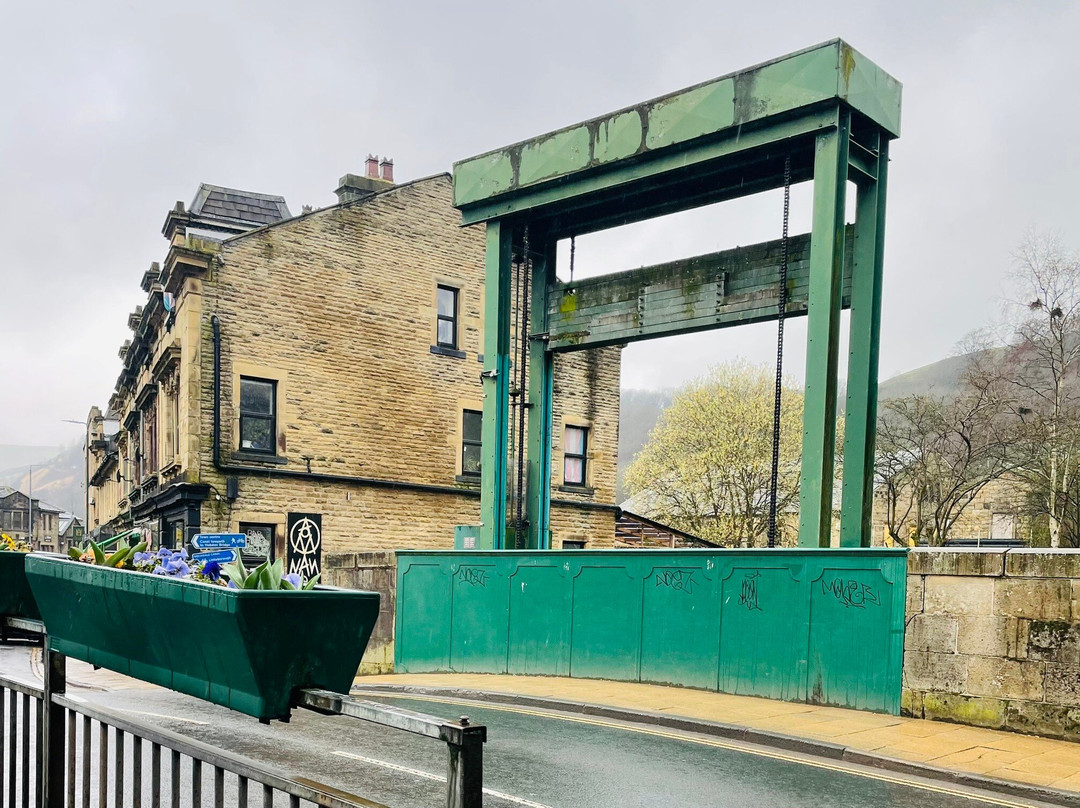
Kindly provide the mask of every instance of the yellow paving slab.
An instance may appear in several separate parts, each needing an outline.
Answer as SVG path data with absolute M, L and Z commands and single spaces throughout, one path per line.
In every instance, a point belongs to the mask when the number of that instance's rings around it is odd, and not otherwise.
M 841 744 L 854 749 L 955 770 L 1080 792 L 1080 744 L 995 730 L 827 707 L 657 685 L 549 677 L 469 674 L 394 674 L 357 677 L 356 686 L 383 684 L 477 690 L 575 701 L 719 722 Z

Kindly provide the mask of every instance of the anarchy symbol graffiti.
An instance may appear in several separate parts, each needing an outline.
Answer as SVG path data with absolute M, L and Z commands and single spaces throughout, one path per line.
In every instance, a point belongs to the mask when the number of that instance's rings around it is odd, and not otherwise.
M 290 573 L 299 573 L 305 580 L 321 573 L 321 514 L 300 514 L 290 513 L 288 519 L 288 543 L 287 550 L 288 562 L 287 566 Z

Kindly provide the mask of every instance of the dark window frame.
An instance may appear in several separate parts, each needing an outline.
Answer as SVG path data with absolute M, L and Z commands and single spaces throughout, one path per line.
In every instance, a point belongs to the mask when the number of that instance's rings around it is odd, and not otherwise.
M 588 488 L 588 467 L 589 427 L 572 424 L 565 424 L 564 432 L 563 448 L 564 452 L 563 463 L 563 482 L 564 486 L 579 488 Z M 582 453 L 573 453 L 566 449 L 566 435 L 569 430 L 579 430 L 582 434 Z M 581 481 L 572 481 L 567 478 L 567 461 L 573 459 L 581 459 Z
M 470 471 L 466 469 L 465 460 L 466 446 L 473 446 L 479 447 L 482 454 L 482 421 L 483 415 L 482 411 L 469 409 L 465 408 L 462 412 L 462 430 L 461 453 L 461 472 L 462 476 L 472 478 L 477 478 L 481 477 L 482 471 Z M 479 415 L 481 424 L 481 440 L 472 440 L 467 438 L 467 432 L 465 423 L 466 419 L 469 414 Z
M 265 559 L 273 562 L 275 559 L 275 546 L 277 539 L 277 525 L 273 523 L 261 522 L 245 522 L 238 523 L 238 532 L 246 534 L 251 529 L 258 529 L 269 528 L 270 533 L 269 542 L 269 551 Z M 240 554 L 241 558 L 247 563 L 254 561 L 259 557 L 247 554 L 241 549 Z
M 459 339 L 458 318 L 460 289 L 449 284 L 437 284 L 436 297 L 436 347 L 452 350 L 459 350 Z M 453 294 L 453 314 L 448 316 L 441 313 L 439 309 L 439 293 L 445 290 Z M 439 328 L 444 321 L 450 323 L 452 333 L 451 342 L 442 341 Z
M 238 448 L 240 452 L 269 455 L 275 455 L 277 443 L 277 380 L 247 376 L 240 376 L 237 407 L 239 415 Z M 269 415 L 259 412 L 245 411 L 242 405 L 243 397 L 242 391 L 245 382 L 252 382 L 269 384 L 271 389 L 270 400 L 270 411 Z M 269 421 L 269 430 L 270 446 L 266 448 L 247 447 L 243 446 L 244 427 L 245 419 L 251 419 L 263 421 Z

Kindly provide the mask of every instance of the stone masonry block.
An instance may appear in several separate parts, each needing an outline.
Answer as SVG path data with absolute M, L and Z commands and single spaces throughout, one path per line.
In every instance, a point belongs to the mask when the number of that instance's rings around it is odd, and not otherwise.
M 908 618 L 923 611 L 924 584 L 924 580 L 923 576 L 908 574 L 906 584 L 906 614 Z
M 335 553 L 333 554 L 328 554 L 323 557 L 323 567 L 327 569 L 333 568 L 348 569 L 356 568 L 356 553 Z
M 1044 663 L 1022 660 L 1013 660 L 994 657 L 973 656 L 969 658 L 967 669 L 966 694 L 978 696 L 987 696 L 1006 699 L 1016 699 L 1042 701 L 1043 697 L 1043 681 Z
M 962 654 L 1005 657 L 1010 655 L 1009 650 L 1014 647 L 1017 628 L 1015 618 L 962 615 L 958 617 L 956 651 Z
M 1061 621 L 1031 621 L 1029 628 L 1026 658 L 1071 665 L 1080 665 L 1080 624 Z
M 958 548 L 946 550 L 938 548 L 915 548 L 910 551 L 908 558 L 908 573 L 924 575 L 953 575 L 998 577 L 1004 574 L 1005 550 L 985 550 L 977 548 Z
M 957 649 L 957 617 L 952 615 L 936 614 L 918 614 L 913 617 L 907 626 L 905 634 L 905 650 L 916 651 L 928 651 L 940 653 L 955 653 Z
M 930 614 L 971 615 L 992 615 L 995 580 L 991 578 L 968 577 L 941 575 L 928 575 L 925 580 L 924 612 Z
M 950 721 L 977 726 L 992 728 L 1000 728 L 1006 725 L 1006 701 L 995 698 L 967 696 L 950 693 L 928 692 L 923 694 L 923 717 L 927 719 Z
M 1071 610 L 1073 622 L 1080 622 L 1080 580 L 1071 580 Z
M 963 692 L 968 675 L 967 670 L 969 658 L 961 655 L 918 651 L 907 651 L 904 656 L 903 677 L 903 686 L 910 689 L 926 691 L 932 690 L 958 693 Z
M 1073 741 L 1080 740 L 1080 708 L 1063 706 L 1040 702 L 1010 701 L 1007 708 L 1006 727 L 1013 731 L 1049 737 L 1058 737 Z
M 1046 663 L 1045 686 L 1045 701 L 1049 703 L 1074 707 L 1080 707 L 1080 666 Z
M 1074 549 L 1019 548 L 1007 551 L 1005 561 L 1005 575 L 1015 577 L 1052 578 L 1080 578 L 1080 550 Z
M 923 695 L 922 691 L 912 690 L 906 687 L 902 689 L 900 710 L 903 717 L 923 718 Z
M 1002 578 L 994 581 L 994 612 L 998 615 L 1043 620 L 1061 620 L 1068 621 L 1071 617 L 1071 582 L 1064 579 Z

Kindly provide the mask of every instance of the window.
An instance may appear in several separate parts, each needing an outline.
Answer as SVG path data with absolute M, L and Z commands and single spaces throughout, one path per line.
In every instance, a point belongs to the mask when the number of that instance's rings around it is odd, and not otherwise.
M 562 549 L 585 549 L 586 543 L 584 539 L 567 539 L 562 541 Z
M 479 476 L 481 472 L 482 418 L 482 412 L 473 410 L 464 410 L 462 426 L 462 463 L 461 467 L 463 476 Z
M 145 456 L 145 464 L 143 470 L 144 475 L 148 475 L 157 471 L 159 466 L 158 459 L 158 428 L 157 417 L 158 411 L 156 398 L 147 408 L 143 416 L 143 425 L 144 429 L 143 444 Z
M 565 485 L 586 486 L 586 475 L 588 432 L 587 428 L 567 425 L 564 430 L 564 466 L 563 479 Z
M 457 325 L 458 289 L 446 286 L 440 285 L 437 288 L 437 346 L 456 350 L 458 346 Z
M 241 377 L 240 382 L 240 449 L 245 451 L 269 453 L 274 453 L 276 432 L 275 415 L 276 382 L 273 381 Z
M 273 559 L 274 551 L 275 526 L 271 524 L 258 524 L 241 522 L 238 531 L 246 535 L 247 545 L 241 552 L 242 561 L 249 566 Z

